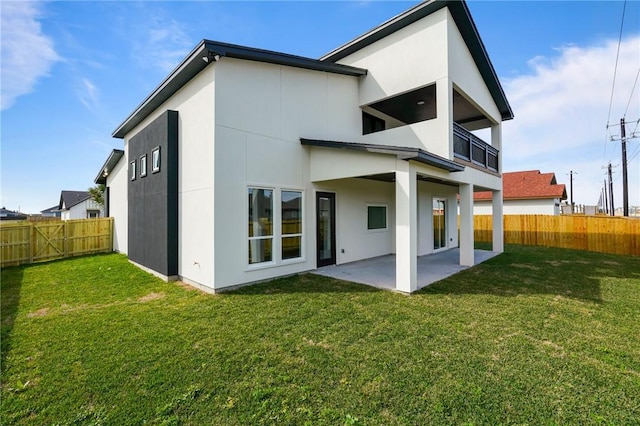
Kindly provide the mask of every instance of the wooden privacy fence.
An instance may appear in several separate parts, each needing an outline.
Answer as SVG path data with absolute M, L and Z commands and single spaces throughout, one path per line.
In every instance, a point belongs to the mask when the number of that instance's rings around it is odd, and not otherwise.
M 113 218 L 98 218 L 61 221 L 23 222 L 0 224 L 0 267 L 39 262 L 92 253 L 109 252 L 113 251 Z
M 640 255 L 640 219 L 603 216 L 583 216 L 579 215 L 561 216 L 535 215 L 504 215 L 504 243 L 511 244 L 534 245 L 574 249 L 617 254 Z M 488 215 L 474 216 L 474 239 L 479 242 L 490 242 L 492 238 L 492 216 Z

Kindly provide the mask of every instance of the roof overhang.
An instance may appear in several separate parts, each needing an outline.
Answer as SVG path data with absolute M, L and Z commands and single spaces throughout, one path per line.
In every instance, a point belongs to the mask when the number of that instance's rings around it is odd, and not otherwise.
M 501 114 L 503 120 L 509 120 L 514 117 L 513 112 L 502 87 L 465 1 L 455 0 L 432 0 L 421 3 L 394 17 L 364 34 L 324 55 L 320 60 L 330 62 L 336 62 L 353 53 L 447 6 L 457 26 Z
M 410 161 L 414 161 L 450 172 L 459 172 L 464 170 L 465 166 L 459 164 L 439 156 L 418 148 L 408 147 L 400 147 L 384 145 L 322 140 L 301 138 L 300 140 L 302 145 L 319 147 L 344 149 L 391 155 L 395 155 L 399 159 Z
M 113 169 L 119 161 L 124 155 L 124 151 L 117 149 L 113 149 L 109 156 L 100 170 L 94 181 L 97 184 L 106 184 L 106 180 L 108 175 Z
M 203 40 L 187 56 L 163 81 L 116 129 L 112 134 L 113 137 L 122 138 L 156 109 L 205 68 L 212 63 L 217 61 L 224 57 L 255 61 L 325 72 L 340 74 L 357 77 L 368 74 L 365 69 L 288 54 L 207 40 Z

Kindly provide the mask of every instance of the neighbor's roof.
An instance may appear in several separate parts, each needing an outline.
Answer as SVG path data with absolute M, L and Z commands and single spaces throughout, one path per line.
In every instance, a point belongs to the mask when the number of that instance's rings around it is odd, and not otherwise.
M 85 191 L 69 191 L 63 190 L 61 192 L 60 201 L 58 205 L 58 209 L 62 209 L 63 203 L 67 210 L 68 209 L 92 197 L 89 192 Z
M 542 173 L 539 170 L 525 171 L 503 173 L 503 200 L 528 199 L 542 199 L 559 198 L 563 200 L 567 198 L 566 188 L 564 184 L 557 184 L 554 173 Z M 491 192 L 474 192 L 474 200 L 478 201 L 485 200 L 491 200 Z
M 432 0 L 423 2 L 413 7 L 349 42 L 337 48 L 320 58 L 322 61 L 335 62 L 439 10 L 445 7 L 448 8 L 483 78 L 504 120 L 509 120 L 513 118 L 513 112 L 511 108 L 476 27 L 465 1 L 455 0 Z
M 106 184 L 106 179 L 108 175 L 123 156 L 125 151 L 117 149 L 113 149 L 94 180 L 95 184 Z
M 48 213 L 59 212 L 59 205 L 56 205 L 49 208 L 42 210 L 41 213 Z
M 113 137 L 122 138 L 164 102 L 174 94 L 207 66 L 221 57 L 227 57 L 275 64 L 353 76 L 361 76 L 367 73 L 365 69 L 327 62 L 309 58 L 272 51 L 207 40 L 203 40 L 127 118 L 113 133 Z

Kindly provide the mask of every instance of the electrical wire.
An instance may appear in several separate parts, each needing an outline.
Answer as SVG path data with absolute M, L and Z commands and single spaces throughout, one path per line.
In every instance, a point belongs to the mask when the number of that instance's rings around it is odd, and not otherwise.
M 614 93 L 617 71 L 618 64 L 619 60 L 619 55 L 623 30 L 624 19 L 626 8 L 626 0 L 624 1 L 623 7 L 619 37 L 615 64 L 614 69 L 614 73 L 613 77 L 612 88 L 610 98 L 610 103 L 608 112 L 607 123 L 607 131 L 608 129 L 610 120 Z M 605 140 L 603 162 L 606 157 L 607 139 L 606 137 Z
M 633 97 L 633 94 L 635 90 L 638 79 L 638 78 L 640 75 L 640 68 L 639 66 L 635 79 L 630 95 L 626 108 L 625 107 L 624 117 L 626 117 L 627 112 L 629 108 L 631 101 Z

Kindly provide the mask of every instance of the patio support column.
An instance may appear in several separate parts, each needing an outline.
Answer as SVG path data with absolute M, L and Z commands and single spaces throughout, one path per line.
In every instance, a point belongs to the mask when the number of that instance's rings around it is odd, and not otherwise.
M 504 233 L 503 210 L 503 191 L 492 191 L 492 251 L 496 253 L 502 253 L 504 250 Z
M 397 159 L 395 175 L 396 179 L 395 186 L 396 245 L 396 289 L 403 292 L 410 293 L 417 290 L 417 177 L 416 172 L 411 166 L 410 162 Z
M 465 266 L 474 266 L 474 229 L 473 206 L 473 184 L 459 184 L 460 206 L 460 265 Z

